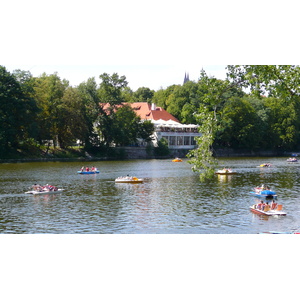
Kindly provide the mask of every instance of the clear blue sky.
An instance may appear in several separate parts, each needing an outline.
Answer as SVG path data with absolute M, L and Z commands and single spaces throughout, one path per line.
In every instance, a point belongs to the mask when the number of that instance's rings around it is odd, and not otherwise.
M 293 45 L 296 41 L 292 28 L 298 28 L 296 10 L 286 9 L 279 3 L 272 1 L 272 8 L 268 5 L 268 1 L 254 1 L 242 6 L 240 1 L 234 0 L 223 1 L 169 0 L 154 0 L 150 1 L 132 0 L 117 0 L 113 1 L 95 0 L 54 0 L 50 1 L 30 0 L 11 0 L 0 3 L 1 15 L 0 23 L 1 33 L 0 65 L 4 65 L 9 71 L 16 69 L 29 70 L 36 77 L 44 72 L 51 74 L 57 71 L 61 78 L 69 79 L 71 85 L 76 85 L 92 77 L 96 77 L 105 72 L 111 74 L 116 72 L 120 75 L 125 75 L 132 90 L 145 86 L 155 90 L 174 84 L 182 84 L 185 72 L 189 73 L 191 80 L 197 80 L 202 67 L 208 74 L 221 78 L 225 77 L 225 66 L 231 64 L 253 64 L 296 63 L 290 60 L 294 53 L 298 59 L 298 48 Z M 278 60 L 279 54 L 286 53 L 283 60 Z M 283 17 L 285 10 L 289 17 L 285 21 Z M 285 31 L 283 24 L 290 29 Z M 268 14 L 271 8 L 273 14 Z

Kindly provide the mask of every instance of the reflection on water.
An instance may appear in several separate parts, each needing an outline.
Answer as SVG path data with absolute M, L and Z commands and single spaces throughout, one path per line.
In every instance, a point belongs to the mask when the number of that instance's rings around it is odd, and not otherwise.
M 219 164 L 233 169 L 239 174 L 226 176 L 216 175 L 213 181 L 203 183 L 199 182 L 198 176 L 191 171 L 191 166 L 185 161 L 175 164 L 168 160 L 145 160 L 114 162 L 96 162 L 96 166 L 100 170 L 100 174 L 88 175 L 79 175 L 76 171 L 82 167 L 77 163 L 39 163 L 5 164 L 0 165 L 1 174 L 0 183 L 0 233 L 204 233 L 256 233 L 268 231 L 288 232 L 300 229 L 298 218 L 300 210 L 298 198 L 299 190 L 299 164 L 287 164 L 284 158 L 267 159 L 274 166 L 270 168 L 258 168 L 264 159 L 242 159 L 222 159 Z M 263 183 L 267 184 L 278 193 L 278 202 L 282 203 L 288 216 L 283 217 L 269 217 L 256 215 L 250 212 L 249 206 L 257 201 L 250 193 L 253 187 Z M 65 189 L 64 193 L 52 195 L 25 195 L 24 193 L 33 183 L 52 184 Z M 146 179 L 143 184 L 116 184 L 113 179 L 127 174 Z

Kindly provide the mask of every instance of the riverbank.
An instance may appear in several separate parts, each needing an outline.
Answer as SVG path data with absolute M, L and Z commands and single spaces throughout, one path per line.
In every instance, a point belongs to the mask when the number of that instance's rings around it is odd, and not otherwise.
M 169 154 L 164 156 L 156 156 L 149 152 L 146 147 L 121 147 L 117 148 L 113 148 L 109 152 L 113 155 L 105 155 L 103 156 L 86 152 L 77 152 L 77 158 L 73 151 L 72 157 L 66 157 L 65 153 L 61 158 L 58 153 L 55 156 L 51 154 L 45 155 L 41 157 L 32 157 L 14 158 L 4 159 L 0 158 L 0 163 L 10 163 L 33 162 L 52 162 L 59 161 L 64 162 L 105 161 L 127 160 L 138 159 L 165 159 L 172 158 L 176 157 L 185 158 L 189 151 L 184 149 L 169 149 Z M 216 157 L 276 157 L 285 157 L 292 156 L 295 152 L 264 151 L 249 151 L 247 150 L 239 151 L 231 149 L 218 149 L 214 152 Z

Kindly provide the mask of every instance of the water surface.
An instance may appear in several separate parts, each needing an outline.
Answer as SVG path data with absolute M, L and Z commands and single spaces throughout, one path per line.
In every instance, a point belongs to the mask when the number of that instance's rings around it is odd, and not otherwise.
M 99 234 L 110 233 L 168 233 L 211 234 L 215 233 L 238 234 L 258 233 L 268 231 L 290 232 L 300 230 L 300 211 L 299 190 L 300 163 L 287 163 L 285 158 L 237 158 L 233 159 L 220 159 L 220 167 L 230 167 L 239 173 L 229 176 L 217 176 L 209 183 L 200 183 L 197 175 L 191 171 L 191 165 L 185 160 L 180 163 L 175 163 L 170 160 L 140 160 L 109 162 L 92 162 L 100 170 L 100 174 L 92 175 L 78 175 L 77 171 L 82 167 L 82 163 L 68 162 L 47 162 L 0 164 L 0 233 L 94 233 Z M 261 217 L 250 212 L 249 206 L 257 201 L 250 193 L 253 187 L 265 183 L 278 193 L 278 202 L 283 204 L 287 217 Z M 62 194 L 33 196 L 24 194 L 33 183 L 54 185 L 66 189 Z M 114 179 L 127 174 L 146 179 L 143 184 L 114 183 Z M 272 164 L 272 168 L 257 168 L 264 161 Z

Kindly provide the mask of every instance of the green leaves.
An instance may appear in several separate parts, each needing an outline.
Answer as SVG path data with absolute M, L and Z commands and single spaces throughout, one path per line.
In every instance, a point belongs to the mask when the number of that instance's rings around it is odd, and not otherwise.
M 215 112 L 210 110 L 206 106 L 202 105 L 199 109 L 199 112 L 196 117 L 200 125 L 198 129 L 202 136 L 196 138 L 197 145 L 198 147 L 196 149 L 189 151 L 187 157 L 190 158 L 189 163 L 193 165 L 192 167 L 192 171 L 200 173 L 200 181 L 211 178 L 214 174 L 215 168 L 217 165 L 217 160 L 213 156 L 212 146 L 214 141 L 216 132 L 218 127 L 217 124 L 217 120 L 215 116 Z
M 116 73 L 114 73 L 111 77 L 108 73 L 103 73 L 103 74 L 99 76 L 102 81 L 100 85 L 99 91 L 100 101 L 103 103 L 109 103 L 112 108 L 116 105 L 121 104 L 124 99 L 123 99 L 122 95 L 122 91 L 126 86 L 127 88 L 128 83 L 125 76 L 121 76 L 121 77 Z
M 7 71 L 5 67 L 0 66 L 0 141 L 1 147 L 0 152 L 5 153 L 18 147 L 19 143 L 27 139 L 29 139 L 34 132 L 33 128 L 34 128 L 35 117 L 37 112 L 37 107 L 35 102 L 18 81 L 14 75 Z

